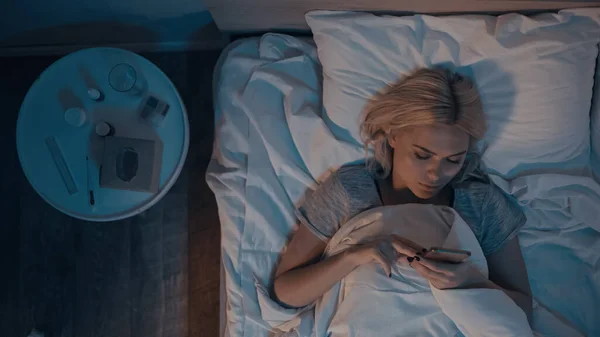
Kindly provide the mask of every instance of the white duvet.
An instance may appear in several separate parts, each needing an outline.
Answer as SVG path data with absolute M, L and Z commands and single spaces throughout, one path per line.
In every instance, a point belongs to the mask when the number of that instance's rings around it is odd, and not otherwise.
M 268 34 L 262 37 L 236 42 L 227 49 L 217 67 L 214 86 L 215 100 L 216 135 L 214 151 L 207 175 L 207 179 L 217 198 L 222 229 L 222 253 L 225 272 L 227 302 L 226 335 L 231 336 L 268 336 L 274 329 L 265 320 L 259 304 L 260 287 L 269 283 L 273 269 L 295 223 L 293 209 L 306 190 L 312 188 L 329 170 L 363 158 L 361 145 L 350 137 L 343 137 L 341 130 L 330 131 L 335 127 L 321 108 L 321 71 L 314 46 L 310 43 L 284 35 Z M 545 310 L 537 310 L 534 319 L 539 332 L 549 336 L 576 336 L 569 326 L 587 336 L 600 336 L 600 187 L 592 178 L 558 175 L 531 175 L 509 182 L 497 179 L 498 185 L 516 197 L 524 208 L 529 221 L 519 236 L 534 297 Z M 303 320 L 297 331 L 313 331 L 314 320 Z M 562 330 L 547 322 L 556 322 L 555 318 L 564 323 Z M 282 321 L 291 313 L 279 312 L 278 316 Z
M 392 270 L 392 277 L 388 277 L 377 264 L 361 266 L 349 274 L 318 301 L 315 308 L 315 336 L 430 336 L 435 337 L 456 336 L 459 331 L 468 336 L 533 336 L 524 312 L 503 292 L 492 289 L 459 289 L 439 290 L 432 286 L 406 263 L 397 263 Z M 470 263 L 484 275 L 488 275 L 487 263 L 477 239 L 462 218 L 452 208 L 429 205 L 409 205 L 376 208 L 358 215 L 343 226 L 330 241 L 324 253 L 328 256 L 335 255 L 357 244 L 368 242 L 376 238 L 396 234 L 409 239 L 424 247 L 437 246 L 471 251 L 472 255 L 465 263 Z M 431 240 L 436 236 L 430 231 L 443 234 L 439 240 Z
M 259 284 L 259 302 L 263 318 L 284 336 L 324 336 L 335 337 L 358 336 L 420 336 L 441 337 L 458 335 L 499 337 L 504 336 L 555 336 L 574 337 L 582 335 L 536 303 L 531 327 L 524 312 L 503 292 L 495 289 L 455 289 L 439 290 L 432 286 L 406 263 L 399 262 L 393 267 L 391 277 L 387 276 L 377 264 L 370 264 L 359 267 L 345 277 L 322 297 L 316 304 L 313 310 L 305 311 L 286 310 L 277 306 Z M 355 245 L 395 234 L 405 237 L 422 246 L 440 246 L 471 251 L 472 255 L 465 263 L 470 263 L 487 277 L 488 273 L 487 262 L 476 238 L 466 223 L 452 208 L 429 205 L 410 204 L 376 208 L 360 214 L 348 222 L 332 238 L 325 251 L 325 256 L 333 256 Z M 431 239 L 443 235 L 440 239 Z

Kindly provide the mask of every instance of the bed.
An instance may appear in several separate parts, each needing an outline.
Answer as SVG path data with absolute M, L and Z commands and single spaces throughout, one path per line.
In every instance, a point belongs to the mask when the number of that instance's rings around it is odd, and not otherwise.
M 361 60 L 345 59 L 341 49 L 325 50 L 353 39 L 346 36 L 333 36 L 331 18 L 353 22 L 372 22 L 373 18 L 353 17 L 354 13 L 338 14 L 322 10 L 308 16 L 315 38 L 300 38 L 284 34 L 268 33 L 261 36 L 237 40 L 227 47 L 216 66 L 213 85 L 216 127 L 213 155 L 206 178 L 217 198 L 222 231 L 222 252 L 225 306 L 222 321 L 225 336 L 269 336 L 276 332 L 261 314 L 260 288 L 268 283 L 279 256 L 295 226 L 294 207 L 302 198 L 333 170 L 344 164 L 361 160 L 365 154 L 356 132 L 357 118 L 348 118 L 339 100 L 351 100 L 346 106 L 355 107 L 382 83 L 340 78 L 340 67 L 351 67 Z M 494 136 L 484 155 L 495 183 L 518 200 L 528 219 L 519 237 L 539 315 L 552 315 L 581 335 L 600 336 L 600 186 L 598 182 L 598 122 L 600 113 L 597 102 L 600 90 L 593 80 L 598 81 L 596 36 L 600 29 L 599 10 L 592 9 L 562 12 L 563 17 L 586 17 L 587 26 L 573 31 L 594 33 L 581 35 L 590 47 L 586 49 L 580 40 L 576 43 L 582 54 L 566 61 L 562 54 L 557 57 L 559 64 L 523 64 L 519 71 L 525 76 L 529 69 L 540 69 L 544 75 L 551 66 L 579 67 L 562 69 L 567 73 L 590 72 L 572 93 L 574 100 L 588 102 L 576 107 L 582 117 L 573 122 L 574 111 L 564 113 L 570 98 L 556 94 L 555 101 L 536 96 L 536 81 L 515 85 L 515 90 L 503 91 L 499 97 L 513 97 L 509 108 L 515 113 L 509 118 L 504 118 L 504 101 L 494 101 L 492 93 L 487 99 L 492 124 L 502 120 L 502 128 L 490 127 Z M 283 25 L 279 17 L 258 22 L 255 15 L 233 21 L 225 20 L 227 7 L 207 2 L 218 24 L 229 30 L 288 28 L 302 28 L 306 26 L 296 17 L 308 8 L 296 1 L 297 8 L 286 8 L 289 26 Z M 468 7 L 475 11 L 506 10 L 506 4 L 511 4 L 510 10 L 574 7 L 561 2 L 536 2 L 466 1 L 483 7 Z M 546 116 L 518 115 L 532 102 L 548 104 Z M 536 146 L 549 146 L 547 156 L 532 156 L 525 145 Z M 486 83 L 482 84 L 484 93 L 499 92 L 507 83 Z M 506 20 L 513 29 L 516 21 L 530 25 L 523 17 L 511 15 L 492 20 Z M 485 63 L 485 72 L 471 65 L 475 77 L 495 72 Z M 503 73 L 511 59 L 497 60 L 497 74 Z M 437 19 L 420 18 L 427 26 L 434 27 Z M 370 5 L 356 8 L 382 10 L 392 9 Z M 423 8 L 412 2 L 407 11 L 418 11 Z M 548 29 L 553 16 L 539 21 Z M 548 329 L 543 334 L 560 336 L 560 332 Z M 537 135 L 530 125 L 538 125 L 541 133 Z M 469 63 L 463 52 L 458 62 Z M 514 163 L 514 156 L 523 156 L 523 160 Z M 521 32 L 536 30 L 519 26 Z M 349 35 L 363 33 L 344 29 Z M 343 66 L 331 60 L 344 59 Z M 591 5 L 586 2 L 575 4 L 580 7 Z M 442 6 L 438 12 L 453 11 Z M 432 58 L 426 65 L 440 62 Z M 475 16 L 474 21 L 488 19 Z M 561 137 L 570 140 L 568 145 Z

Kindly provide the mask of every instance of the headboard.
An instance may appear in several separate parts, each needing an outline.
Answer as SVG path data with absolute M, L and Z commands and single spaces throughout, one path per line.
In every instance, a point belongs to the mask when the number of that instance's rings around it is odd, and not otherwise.
M 424 13 L 431 14 L 474 13 L 482 13 L 491 14 L 507 12 L 521 12 L 526 13 L 557 10 L 566 8 L 595 7 L 600 6 L 600 0 L 575 0 L 571 1 L 535 0 L 204 0 L 216 23 L 222 31 L 235 32 L 251 32 L 281 30 L 304 30 L 308 29 L 303 15 L 308 11 L 316 9 L 339 10 L 349 10 L 404 14 Z

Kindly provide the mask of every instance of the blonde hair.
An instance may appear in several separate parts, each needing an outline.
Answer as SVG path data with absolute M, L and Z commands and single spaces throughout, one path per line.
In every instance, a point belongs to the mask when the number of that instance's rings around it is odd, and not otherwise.
M 470 136 L 470 147 L 463 167 L 455 178 L 455 182 L 460 182 L 469 177 L 473 177 L 485 180 L 488 178 L 474 145 L 478 140 L 482 139 L 487 129 L 481 101 L 477 88 L 471 80 L 461 75 L 442 68 L 421 68 L 392 85 L 374 96 L 364 110 L 364 118 L 360 128 L 366 151 L 373 147 L 374 156 L 366 161 L 371 170 L 379 169 L 378 174 L 383 177 L 387 177 L 392 169 L 392 155 L 393 151 L 388 143 L 388 139 L 392 133 L 410 127 L 440 124 L 455 125 Z

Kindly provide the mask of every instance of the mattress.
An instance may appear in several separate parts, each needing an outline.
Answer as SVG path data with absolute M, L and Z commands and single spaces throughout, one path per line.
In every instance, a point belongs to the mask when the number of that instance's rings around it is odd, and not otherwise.
M 307 190 L 314 189 L 318 182 L 340 166 L 364 158 L 363 146 L 334 128 L 322 106 L 322 73 L 313 41 L 277 34 L 267 34 L 261 37 L 236 41 L 225 50 L 216 67 L 213 86 L 216 128 L 213 154 L 207 173 L 207 180 L 217 199 L 222 232 L 222 260 L 224 273 L 226 302 L 224 322 L 226 336 L 268 336 L 271 328 L 261 317 L 257 296 L 257 285 L 268 285 L 279 256 L 295 226 L 294 209 Z M 527 223 L 519 235 L 534 297 L 538 303 L 582 333 L 592 337 L 600 335 L 600 264 L 600 185 L 589 177 L 549 174 L 532 174 L 509 181 L 492 177 L 499 186 L 519 200 L 528 218 Z

